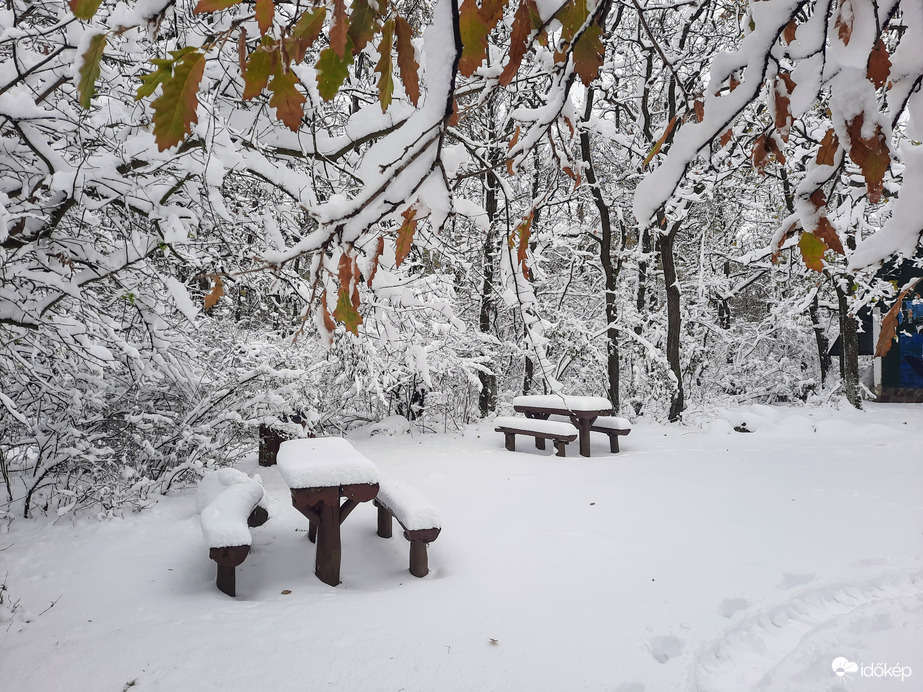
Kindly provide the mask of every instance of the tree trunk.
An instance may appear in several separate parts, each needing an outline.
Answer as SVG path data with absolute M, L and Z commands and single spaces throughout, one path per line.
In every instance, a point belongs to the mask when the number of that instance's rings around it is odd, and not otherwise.
M 809 314 L 811 319 L 817 347 L 821 378 L 821 387 L 825 386 L 830 367 L 829 342 L 820 323 L 819 304 L 819 300 L 816 291 L 809 307 Z
M 669 366 L 676 379 L 676 388 L 671 399 L 669 418 L 671 422 L 679 419 L 685 407 L 683 382 L 680 359 L 680 349 L 681 317 L 680 306 L 681 296 L 677 276 L 674 253 L 674 242 L 679 226 L 677 222 L 668 233 L 658 235 L 658 245 L 662 261 L 666 291 L 667 313 L 667 334 L 666 355 Z
M 493 293 L 494 289 L 494 274 L 495 246 L 493 229 L 497 214 L 496 177 L 489 171 L 485 176 L 485 208 L 487 212 L 490 226 L 483 245 L 483 275 L 481 291 L 481 302 L 479 316 L 479 328 L 482 333 L 489 333 L 491 328 L 491 317 L 495 310 Z M 497 397 L 497 379 L 495 374 L 479 371 L 478 376 L 481 386 L 479 397 L 479 409 L 481 417 L 485 417 L 496 409 Z
M 615 325 L 618 315 L 618 308 L 615 291 L 619 267 L 614 265 L 612 257 L 612 224 L 608 206 L 599 187 L 592 160 L 588 130 L 583 129 L 580 135 L 581 151 L 586 179 L 591 191 L 600 219 L 601 233 L 599 241 L 599 256 L 604 275 L 605 283 L 606 349 L 607 394 L 615 410 L 620 409 L 619 388 L 620 369 L 618 343 L 617 339 L 618 335 Z M 589 121 L 591 115 L 594 92 L 592 87 L 587 90 L 584 121 Z
M 857 321 L 848 311 L 848 298 L 850 294 L 837 282 L 835 286 L 838 301 L 841 336 L 840 368 L 842 381 L 847 399 L 857 409 L 862 409 L 859 382 L 858 347 L 858 336 Z M 842 281 L 848 286 L 852 283 L 851 277 L 845 276 Z

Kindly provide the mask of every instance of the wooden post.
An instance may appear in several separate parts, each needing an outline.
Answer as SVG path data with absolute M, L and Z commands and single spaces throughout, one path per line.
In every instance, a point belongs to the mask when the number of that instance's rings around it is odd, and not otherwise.
M 427 543 L 423 541 L 410 539 L 410 560 L 409 571 L 413 576 L 422 578 L 428 574 Z
M 280 446 L 284 438 L 275 430 L 270 425 L 259 425 L 259 466 L 269 466 L 276 465 L 276 457 Z
M 317 524 L 312 521 L 309 521 L 309 527 L 308 538 L 311 543 L 316 543 L 317 531 Z
M 210 548 L 209 557 L 217 563 L 217 570 L 216 585 L 219 590 L 232 597 L 236 596 L 236 589 L 235 568 L 243 562 L 249 553 L 250 545 L 236 546 L 214 548 Z
M 537 449 L 542 450 L 546 450 L 546 439 L 541 437 L 535 437 L 535 445 Z
M 217 573 L 216 584 L 218 589 L 224 593 L 232 597 L 236 597 L 236 568 L 231 566 L 223 566 L 219 564 L 217 568 Z
M 378 508 L 378 526 L 377 535 L 383 538 L 391 538 L 393 534 L 392 531 L 392 516 L 389 510 L 379 503 L 375 502 Z
M 320 580 L 329 585 L 336 586 L 340 583 L 341 537 L 340 532 L 339 501 L 333 503 L 321 502 L 316 508 L 321 519 L 317 534 L 317 542 L 315 566 L 315 574 Z
M 557 451 L 556 456 L 562 457 L 566 457 L 566 452 L 565 448 L 566 442 L 562 440 L 555 440 L 554 443 Z
M 610 433 L 609 437 L 610 441 L 610 453 L 617 453 L 620 451 L 619 448 L 618 434 Z
M 515 451 L 515 433 L 505 433 L 505 446 L 506 450 L 511 451 Z
M 573 416 L 572 420 L 574 424 L 578 429 L 579 433 L 579 446 L 580 454 L 585 457 L 590 457 L 590 428 L 595 418 L 591 419 L 577 417 Z

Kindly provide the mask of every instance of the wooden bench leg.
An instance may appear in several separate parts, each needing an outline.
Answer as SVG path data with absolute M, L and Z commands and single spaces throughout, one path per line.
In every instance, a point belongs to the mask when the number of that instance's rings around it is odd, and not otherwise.
M 315 560 L 315 574 L 323 582 L 331 586 L 337 586 L 340 582 L 341 544 L 340 523 L 339 518 L 340 508 L 339 503 L 329 504 L 322 502 L 317 508 L 321 520 L 317 536 L 317 544 Z
M 317 525 L 313 522 L 309 522 L 309 528 L 308 537 L 310 542 L 316 543 L 317 529 Z
M 566 452 L 565 448 L 566 442 L 562 440 L 554 440 L 555 447 L 557 451 L 556 456 L 562 457 L 566 457 Z
M 610 444 L 610 453 L 619 453 L 619 443 L 617 434 L 609 434 Z
M 535 437 L 535 445 L 537 449 L 542 450 L 546 450 L 546 438 Z
M 511 451 L 515 451 L 515 434 L 511 433 L 505 433 L 505 446 L 506 450 Z
M 217 573 L 216 584 L 218 589 L 224 593 L 232 597 L 236 597 L 236 575 L 235 577 L 236 568 L 231 566 L 223 566 L 219 564 L 217 567 Z
M 378 526 L 377 535 L 383 538 L 392 538 L 392 515 L 385 507 L 378 503 Z
M 424 541 L 416 540 L 410 540 L 410 565 L 409 570 L 412 575 L 420 578 L 425 577 L 428 573 L 428 568 L 427 545 Z

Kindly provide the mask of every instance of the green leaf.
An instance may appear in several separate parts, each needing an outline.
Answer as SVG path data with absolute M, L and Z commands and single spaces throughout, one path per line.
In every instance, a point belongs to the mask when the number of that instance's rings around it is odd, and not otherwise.
M 270 83 L 269 90 L 273 93 L 268 105 L 276 109 L 276 117 L 293 131 L 299 130 L 304 113 L 303 106 L 307 98 L 295 87 L 298 82 L 297 76 L 290 71 L 283 70 L 280 63 Z
M 346 327 L 346 329 L 355 335 L 358 335 L 358 326 L 362 324 L 363 320 L 357 308 L 351 301 L 348 289 L 341 286 L 338 292 L 338 301 L 332 316 Z
M 459 9 L 459 26 L 462 43 L 462 53 L 458 65 L 459 72 L 465 76 L 471 76 L 487 56 L 487 39 L 491 29 L 481 16 L 480 9 L 474 0 L 464 0 Z
M 78 72 L 79 78 L 77 86 L 80 106 L 89 110 L 95 89 L 95 83 L 100 73 L 100 63 L 106 44 L 106 34 L 100 32 L 91 38 L 88 49 L 82 56 L 83 61 Z
M 243 100 L 250 100 L 259 95 L 267 85 L 270 74 L 274 71 L 277 53 L 266 50 L 261 47 L 250 54 L 246 64 L 246 70 L 244 74 L 244 90 L 242 96 Z
M 101 0 L 69 0 L 68 4 L 75 17 L 82 20 L 87 20 L 92 19 L 101 4 Z
M 599 71 L 603 63 L 605 49 L 600 39 L 601 33 L 601 27 L 597 24 L 593 23 L 582 33 L 574 45 L 573 52 L 575 72 L 579 75 L 584 85 L 588 86 L 598 77 Z
M 163 90 L 160 96 L 151 104 L 154 111 L 154 136 L 160 152 L 179 143 L 191 130 L 191 125 L 197 122 L 198 90 L 199 84 L 204 73 L 205 61 L 204 53 L 195 52 L 184 55 L 174 68 L 172 77 L 163 83 Z
M 824 267 L 823 260 L 823 256 L 827 248 L 823 241 L 812 233 L 803 231 L 798 244 L 806 267 L 817 272 L 822 272 Z
M 346 48 L 343 53 L 343 58 L 339 57 L 333 47 L 329 47 L 321 51 L 316 67 L 318 87 L 318 91 L 323 99 L 328 101 L 335 97 L 348 76 L 349 72 L 349 67 L 353 62 L 353 56 L 351 50 L 351 41 L 347 36 L 346 43 Z
M 294 44 L 290 54 L 295 62 L 299 63 L 303 61 L 307 49 L 313 45 L 323 28 L 326 15 L 326 11 L 322 6 L 309 12 L 305 12 L 300 16 L 291 33 L 291 38 Z
M 389 19 L 385 24 L 382 30 L 382 36 L 378 46 L 380 58 L 374 70 L 380 75 L 377 85 L 382 112 L 385 113 L 390 105 L 394 89 L 392 49 L 394 22 Z
M 192 12 L 197 14 L 202 13 L 207 13 L 219 11 L 241 3 L 242 0 L 200 0 Z
M 354 0 L 350 20 L 349 28 L 347 34 L 352 41 L 353 45 L 352 52 L 354 56 L 360 52 L 372 38 L 375 34 L 376 30 L 375 21 L 376 13 L 370 6 L 368 0 Z

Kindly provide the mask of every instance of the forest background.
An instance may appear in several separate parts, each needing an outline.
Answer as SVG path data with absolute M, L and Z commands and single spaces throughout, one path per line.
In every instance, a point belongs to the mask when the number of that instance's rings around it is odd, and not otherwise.
M 217 464 L 233 462 L 253 445 L 259 425 L 276 425 L 293 434 L 338 432 L 397 413 L 424 430 L 451 430 L 501 409 L 514 394 L 551 391 L 608 396 L 620 413 L 678 420 L 689 406 L 730 397 L 744 403 L 862 401 L 856 315 L 869 305 L 884 313 L 882 350 L 895 335 L 897 295 L 912 290 L 886 273 L 900 261 L 919 262 L 923 218 L 923 5 L 916 0 L 458 0 L 284 2 L 225 0 L 5 0 L 0 13 L 0 461 L 6 492 L 0 512 L 121 512 Z M 839 364 L 828 354 L 840 336 Z

